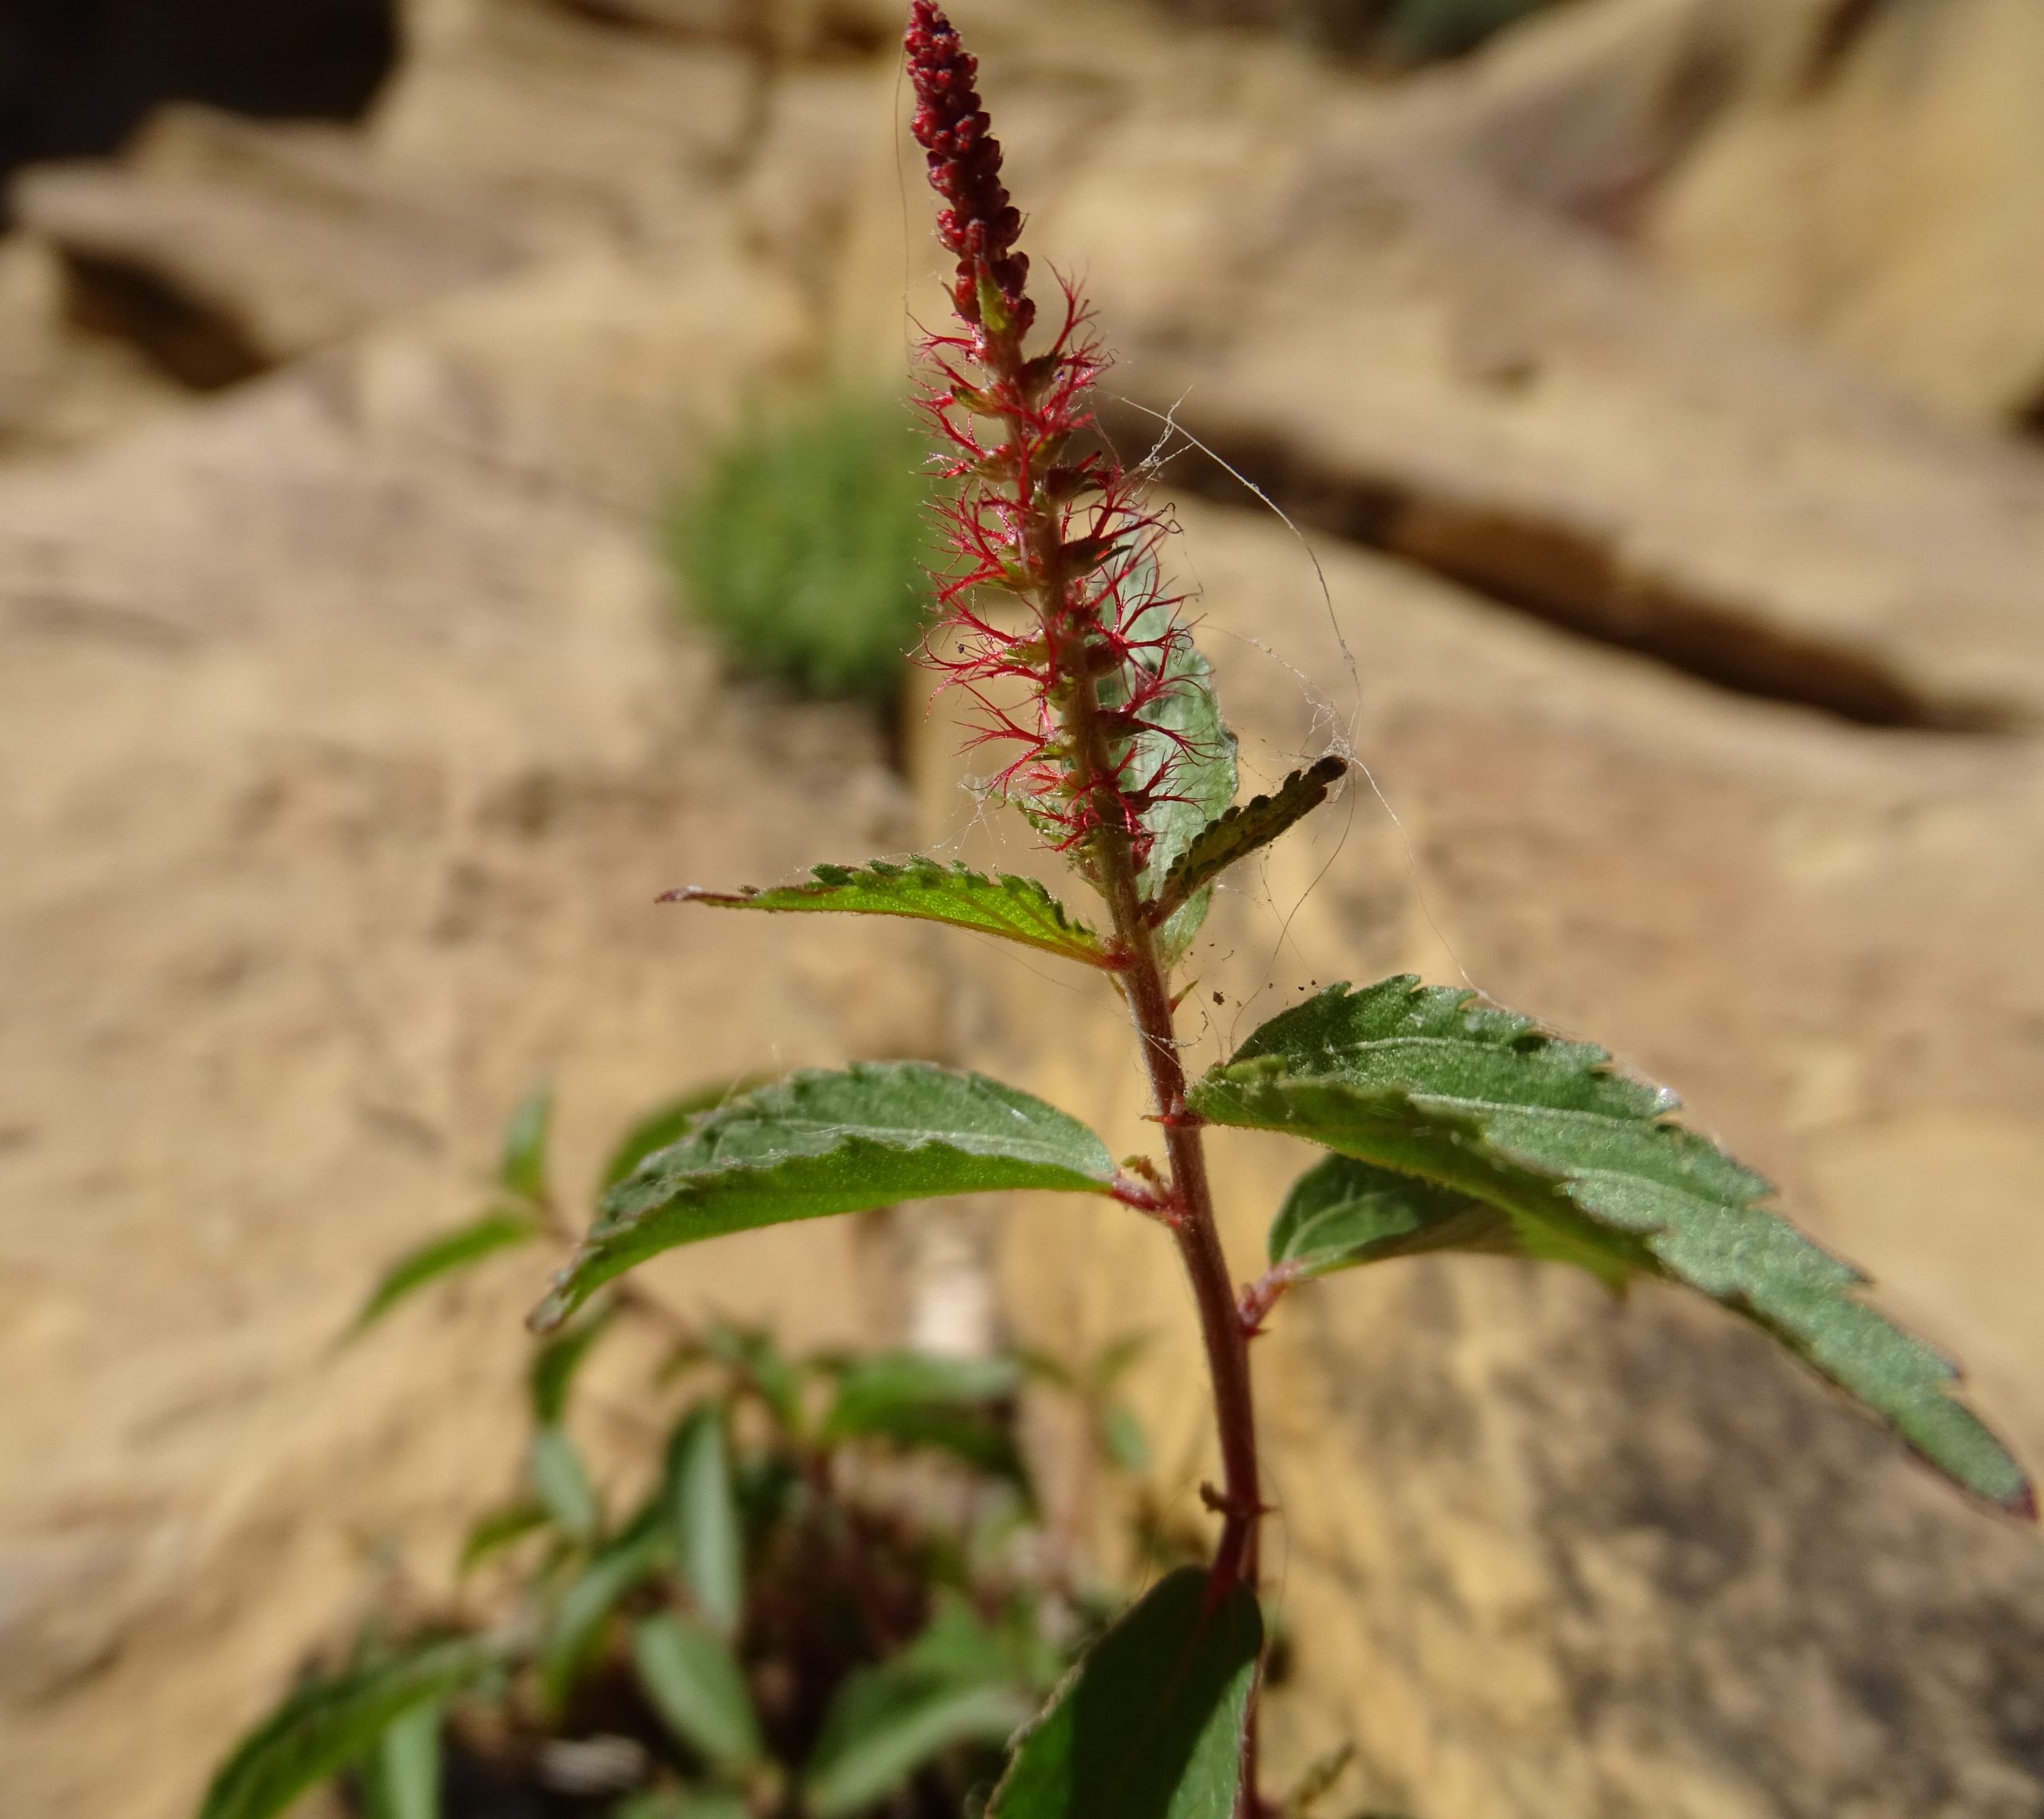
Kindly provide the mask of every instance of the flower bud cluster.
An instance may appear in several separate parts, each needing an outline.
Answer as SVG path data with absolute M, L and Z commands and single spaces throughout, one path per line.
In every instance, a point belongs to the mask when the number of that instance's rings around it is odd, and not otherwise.
M 1158 711 L 1182 672 L 1190 640 L 1175 599 L 1160 596 L 1156 549 L 1168 525 L 1145 501 L 1139 482 L 1091 437 L 1091 394 L 1105 363 L 1083 303 L 1068 283 L 1061 328 L 1048 349 L 1030 358 L 1023 341 L 1037 313 L 1025 289 L 1029 262 L 1015 248 L 1021 221 L 1001 180 L 1001 154 L 976 91 L 976 64 L 934 0 L 914 0 L 906 47 L 918 104 L 913 128 L 945 207 L 938 219 L 939 240 L 960 260 L 952 295 L 962 332 L 929 335 L 922 405 L 941 448 L 944 478 L 958 483 L 940 506 L 954 562 L 938 585 L 943 622 L 929 644 L 932 660 L 971 693 L 983 713 L 975 743 L 1011 743 L 1020 749 L 996 779 L 1052 843 L 1091 870 L 1103 830 L 1122 842 L 1139 872 L 1148 856 L 1150 811 L 1167 799 L 1184 745 Z M 983 603 L 982 589 L 1012 595 L 1028 610 L 1020 616 Z
M 913 131 L 927 156 L 931 184 L 949 205 L 937 216 L 939 241 L 960 260 L 952 299 L 961 319 L 1024 335 L 1033 324 L 1034 308 L 1026 295 L 1028 259 L 1014 250 L 1022 220 L 1001 180 L 1001 152 L 976 91 L 976 61 L 963 50 L 957 31 L 933 0 L 914 0 L 905 45 L 918 101 Z

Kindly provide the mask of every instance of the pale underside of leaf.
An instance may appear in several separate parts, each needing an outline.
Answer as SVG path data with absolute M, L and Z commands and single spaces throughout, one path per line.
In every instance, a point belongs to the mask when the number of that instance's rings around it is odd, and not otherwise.
M 696 902 L 720 907 L 779 912 L 830 912 L 887 915 L 939 921 L 996 936 L 1098 967 L 1110 964 L 1100 937 L 1072 917 L 1052 892 L 1035 881 L 1012 875 L 991 876 L 916 856 L 898 864 L 875 861 L 859 869 L 826 865 L 814 868 L 814 883 L 723 894 L 692 887 L 670 893 L 662 901 Z
M 908 1199 L 1024 1188 L 1110 1193 L 1116 1175 L 1113 1160 L 1099 1137 L 1081 1124 L 1034 1096 L 980 1076 L 920 1063 L 874 1063 L 841 1072 L 804 1072 L 706 1114 L 681 1141 L 654 1154 L 604 1197 L 597 1222 L 533 1322 L 543 1331 L 557 1326 L 596 1289 L 639 1262 L 678 1245 L 783 1222 L 865 1211 Z
M 1243 1727 L 1263 1633 L 1254 1595 L 1239 1583 L 1216 1600 L 1204 1570 L 1186 1567 L 1165 1577 L 1103 1636 L 1054 1694 L 1048 1707 L 1018 1741 L 1013 1758 L 988 1808 L 988 1819 L 1232 1819 L 1239 1783 Z
M 1285 778 L 1275 791 L 1230 808 L 1206 825 L 1172 865 L 1151 912 L 1156 921 L 1166 922 L 1194 896 L 1208 888 L 1230 867 L 1277 839 L 1326 799 L 1329 792 L 1346 772 L 1347 761 L 1332 754 Z
M 1162 676 L 1168 685 L 1144 712 L 1151 727 L 1109 755 L 1127 778 L 1139 784 L 1156 786 L 1157 798 L 1143 816 L 1151 845 L 1137 886 L 1145 902 L 1158 898 L 1172 869 L 1205 829 L 1224 814 L 1234 801 L 1238 782 L 1236 738 L 1224 723 L 1208 661 L 1188 636 L 1169 645 Z M 1131 622 L 1131 634 L 1139 644 L 1162 637 L 1177 608 L 1166 599 L 1155 556 L 1147 552 L 1136 558 L 1123 588 L 1143 604 Z M 1159 920 L 1159 944 L 1167 962 L 1181 957 L 1197 934 L 1210 901 L 1210 889 L 1197 889 Z M 1099 685 L 1103 703 L 1112 707 L 1130 699 L 1139 678 L 1109 677 Z
M 1337 1154 L 1325 1159 L 1296 1182 L 1271 1227 L 1268 1239 L 1269 1262 L 1294 1282 L 1309 1279 L 1365 1263 L 1438 1250 L 1515 1251 L 1509 1216 L 1465 1195 L 1436 1187 L 1426 1181 Z
M 1928 1461 L 1963 1488 L 2011 1512 L 2034 1513 L 2032 1490 L 2010 1453 L 1951 1393 L 1959 1373 L 1939 1353 L 1891 1325 L 1857 1297 L 1864 1279 L 1761 1204 L 1771 1187 L 1700 1135 L 1670 1121 L 1674 1096 L 1614 1070 L 1603 1050 L 1562 1040 L 1460 990 L 1424 988 L 1404 977 L 1358 992 L 1338 985 L 1268 1024 L 1192 1090 L 1192 1108 L 1214 1122 L 1283 1131 L 1496 1208 L 1510 1220 L 1510 1244 L 1529 1254 L 1578 1262 L 1611 1280 L 1642 1272 L 1693 1289 L 1753 1320 L 1886 1422 Z M 1486 1248 L 1500 1234 L 1477 1223 Z

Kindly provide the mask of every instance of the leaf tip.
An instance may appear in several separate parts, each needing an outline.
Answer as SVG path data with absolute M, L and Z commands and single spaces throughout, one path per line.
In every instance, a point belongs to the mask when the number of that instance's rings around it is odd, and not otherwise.
M 1999 1500 L 2000 1507 L 2013 1518 L 2034 1524 L 2038 1521 L 2039 1512 L 2035 1487 L 2026 1476 L 2020 1478 L 2015 1488 Z
M 580 1303 L 583 1294 L 574 1286 L 572 1266 L 556 1274 L 554 1288 L 526 1317 L 525 1324 L 529 1332 L 544 1338 L 556 1333 Z
M 742 905 L 752 897 L 760 894 L 755 887 L 745 887 L 736 892 L 719 892 L 701 886 L 691 885 L 676 888 L 661 894 L 654 900 L 657 904 L 703 902 L 722 906 Z

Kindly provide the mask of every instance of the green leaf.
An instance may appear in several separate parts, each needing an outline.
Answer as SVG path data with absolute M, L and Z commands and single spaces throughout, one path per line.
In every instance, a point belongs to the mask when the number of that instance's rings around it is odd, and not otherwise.
M 199 1819 L 271 1819 L 307 1789 L 370 1751 L 390 1726 L 422 1707 L 433 1707 L 485 1679 L 503 1666 L 508 1650 L 501 1640 L 485 1636 L 438 1642 L 347 1673 L 301 1686 L 240 1743 L 216 1773 L 200 1809 Z
M 529 1213 L 509 1211 L 493 1211 L 464 1226 L 435 1237 L 401 1258 L 386 1271 L 352 1323 L 348 1337 L 359 1334 L 414 1293 L 437 1280 L 505 1249 L 529 1242 L 541 1234 L 542 1227 Z
M 630 1797 L 612 1809 L 611 1819 L 752 1819 L 752 1809 L 743 1795 L 729 1790 L 692 1787 L 687 1789 L 664 1788 L 646 1790 Z
M 1132 1410 L 1125 1403 L 1110 1403 L 1102 1415 L 1101 1438 L 1111 1460 L 1131 1476 L 1139 1476 L 1149 1469 L 1151 1454 L 1146 1435 Z
M 838 1371 L 837 1392 L 824 1425 L 826 1438 L 885 1431 L 895 1414 L 904 1407 L 975 1407 L 999 1402 L 1015 1394 L 1022 1373 L 1016 1360 L 1004 1357 L 957 1357 L 905 1350 L 854 1357 Z
M 548 1196 L 548 1147 L 552 1108 L 551 1088 L 543 1086 L 534 1090 L 517 1108 L 507 1129 L 498 1177 L 499 1185 L 513 1195 L 536 1205 L 545 1204 Z
M 539 1500 L 555 1523 L 569 1536 L 584 1542 L 592 1540 L 600 1529 L 602 1519 L 600 1502 L 580 1455 L 569 1436 L 560 1426 L 550 1425 L 541 1427 L 532 1437 L 528 1459 L 529 1475 Z
M 598 1191 L 604 1193 L 631 1175 L 648 1156 L 681 1139 L 699 1116 L 767 1083 L 764 1077 L 740 1076 L 701 1087 L 660 1104 L 636 1121 L 607 1159 Z
M 664 1566 L 668 1556 L 667 1537 L 662 1524 L 647 1522 L 638 1524 L 592 1557 L 580 1575 L 567 1586 L 553 1607 L 541 1644 L 539 1666 L 542 1696 L 549 1710 L 557 1712 L 564 1706 L 578 1678 L 599 1653 L 607 1626 L 620 1603 Z
M 675 1246 L 761 1226 L 873 1208 L 908 1199 L 1027 1187 L 1107 1193 L 1115 1176 L 1112 1159 L 1095 1133 L 1039 1099 L 982 1077 L 918 1063 L 860 1064 L 843 1072 L 805 1072 L 706 1115 L 683 1140 L 653 1155 L 605 1197 L 596 1224 L 533 1322 L 543 1331 L 557 1326 L 596 1288 L 637 1262 Z
M 805 1775 L 805 1807 L 814 1819 L 834 1819 L 860 1811 L 884 1799 L 933 1758 L 962 1743 L 1003 1743 L 1029 1715 L 1032 1703 L 1015 1682 L 1020 1675 L 1011 1650 L 956 1597 L 941 1601 L 933 1623 L 908 1649 L 890 1660 L 852 1675 L 834 1702 Z
M 705 1349 L 732 1371 L 764 1401 L 783 1429 L 791 1435 L 800 1434 L 803 1425 L 800 1373 L 766 1332 L 741 1328 L 727 1322 L 715 1322 L 703 1334 Z
M 1227 810 L 1203 827 L 1171 868 L 1151 911 L 1155 921 L 1165 923 L 1234 864 L 1278 838 L 1325 800 L 1330 788 L 1347 772 L 1347 761 L 1331 754 L 1287 777 L 1276 791 Z
M 1614 1070 L 1604 1050 L 1562 1040 L 1463 990 L 1424 988 L 1408 976 L 1359 991 L 1337 985 L 1266 1024 L 1192 1089 L 1190 1108 L 1213 1122 L 1287 1131 L 1492 1207 L 1509 1223 L 1508 1243 L 1527 1255 L 1575 1262 L 1611 1281 L 1642 1272 L 1696 1290 L 1757 1322 L 1899 1433 L 1924 1458 L 1961 1486 L 2010 1512 L 2034 1515 L 2034 1497 L 2019 1467 L 1991 1433 L 1949 1393 L 1958 1373 L 1939 1353 L 1892 1326 L 1856 1297 L 1864 1278 L 1761 1205 L 1772 1188 L 1705 1139 L 1670 1121 L 1674 1096 Z M 1477 1221 L 1475 1240 L 1488 1248 L 1507 1237 Z
M 1086 1379 L 1090 1386 L 1101 1390 L 1110 1387 L 1131 1369 L 1151 1346 L 1155 1335 L 1147 1331 L 1135 1331 L 1108 1342 L 1086 1365 Z
M 612 1809 L 609 1819 L 753 1819 L 753 1808 L 742 1793 L 729 1789 L 692 1786 L 683 1788 L 663 1787 L 644 1790 L 630 1796 Z
M 442 1709 L 435 1704 L 418 1706 L 387 1726 L 365 1766 L 363 1778 L 370 1819 L 439 1819 Z
M 1239 1583 L 1214 1604 L 1206 1571 L 1186 1567 L 1165 1577 L 1101 1638 L 1054 1695 L 1049 1706 L 1024 1735 L 988 1809 L 988 1819 L 1232 1819 L 1240 1777 L 1242 1738 L 1263 1631 L 1254 1595 Z
M 574 1380 L 592 1347 L 608 1328 L 616 1310 L 603 1308 L 537 1349 L 529 1371 L 529 1385 L 535 1420 L 542 1425 L 557 1425 L 564 1418 Z
M 921 1634 L 893 1661 L 908 1670 L 958 1685 L 1000 1683 L 1027 1677 L 1027 1665 L 1008 1639 L 980 1620 L 967 1597 L 956 1589 L 940 1586 L 934 1595 L 932 1619 Z
M 1270 1229 L 1268 1242 L 1270 1263 L 1292 1280 L 1304 1280 L 1384 1258 L 1444 1249 L 1522 1254 L 1509 1215 L 1468 1195 L 1340 1154 L 1315 1166 L 1293 1187 Z M 1610 1264 L 1622 1273 L 1626 1264 L 1614 1255 Z
M 739 1775 L 759 1761 L 763 1751 L 757 1722 L 742 1674 L 727 1643 L 706 1628 L 666 1613 L 642 1619 L 633 1630 L 634 1655 L 642 1685 L 675 1735 L 729 1775 Z
M 901 1351 L 857 1359 L 840 1371 L 837 1393 L 822 1428 L 825 1439 L 876 1438 L 949 1452 L 976 1469 L 1028 1488 L 1026 1469 L 1009 1425 L 991 1410 L 1017 1389 L 1022 1372 L 1016 1360 L 1004 1358 L 961 1359 Z
M 677 1427 L 669 1444 L 664 1492 L 666 1514 L 673 1533 L 679 1567 L 702 1617 L 723 1635 L 735 1630 L 743 1607 L 743 1532 L 733 1485 L 727 1441 L 721 1411 L 713 1406 L 692 1409 Z
M 470 1528 L 459 1556 L 458 1571 L 465 1575 L 493 1555 L 548 1524 L 553 1519 L 550 1512 L 540 1503 L 526 1501 L 515 1504 L 483 1516 Z
M 692 886 L 671 893 L 660 901 L 701 902 L 717 906 L 781 912 L 838 912 L 890 915 L 938 921 L 988 933 L 1095 966 L 1107 965 L 1104 945 L 1095 933 L 1071 917 L 1060 902 L 1040 882 L 1013 875 L 992 876 L 915 855 L 899 864 L 876 861 L 858 869 L 826 864 L 813 868 L 814 883 L 723 894 Z
M 1224 814 L 1233 802 L 1238 785 L 1237 740 L 1225 724 L 1212 684 L 1212 667 L 1188 636 L 1171 644 L 1161 675 L 1169 685 L 1145 712 L 1153 727 L 1109 754 L 1110 760 L 1134 779 L 1165 778 L 1163 794 L 1143 816 L 1152 842 L 1138 886 L 1146 902 L 1159 898 L 1171 871 L 1209 825 Z M 1138 644 L 1162 637 L 1177 609 L 1164 597 L 1155 557 L 1146 552 L 1136 559 L 1122 588 L 1127 599 L 1143 603 L 1130 620 L 1130 636 Z M 1167 959 L 1175 960 L 1189 947 L 1205 915 L 1211 890 L 1197 890 L 1160 923 L 1159 944 Z M 1115 707 L 1131 698 L 1132 677 L 1123 674 L 1103 679 L 1099 690 L 1103 704 Z

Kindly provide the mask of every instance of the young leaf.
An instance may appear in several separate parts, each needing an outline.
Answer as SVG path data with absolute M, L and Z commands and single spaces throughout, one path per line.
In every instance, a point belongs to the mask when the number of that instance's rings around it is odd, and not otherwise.
M 1115 1174 L 1112 1157 L 1093 1131 L 1041 1100 L 983 1077 L 917 1063 L 861 1064 L 843 1072 L 805 1072 L 706 1115 L 683 1140 L 652 1156 L 604 1198 L 599 1218 L 555 1291 L 533 1316 L 540 1330 L 554 1328 L 596 1288 L 640 1261 L 676 1245 L 786 1221 L 867 1210 L 909 1199 L 1024 1187 L 1108 1193 Z
M 601 1511 L 597 1496 L 579 1453 L 568 1434 L 557 1425 L 541 1426 L 533 1437 L 529 1453 L 529 1472 L 537 1496 L 554 1522 L 570 1536 L 585 1542 L 592 1540 L 601 1528 Z
M 1138 886 L 1147 902 L 1159 897 L 1171 870 L 1207 826 L 1230 807 L 1238 786 L 1237 741 L 1223 721 L 1212 684 L 1211 666 L 1188 637 L 1172 642 L 1163 677 L 1169 685 L 1144 713 L 1153 727 L 1109 756 L 1132 778 L 1164 779 L 1163 790 L 1144 817 L 1153 843 Z M 1147 601 L 1130 622 L 1130 636 L 1138 646 L 1161 637 L 1175 609 L 1162 596 L 1162 585 L 1154 556 L 1140 557 L 1126 588 L 1131 598 Z M 1174 961 L 1190 946 L 1206 913 L 1211 890 L 1194 890 L 1159 925 L 1159 946 Z M 1099 687 L 1103 704 L 1115 707 L 1129 698 L 1128 679 L 1111 676 Z
M 529 1369 L 529 1382 L 535 1421 L 544 1427 L 557 1425 L 563 1420 L 575 1377 L 596 1342 L 608 1328 L 615 1310 L 605 1307 L 537 1349 Z
M 702 1627 L 664 1613 L 642 1619 L 633 1629 L 633 1650 L 641 1683 L 675 1736 L 729 1775 L 740 1775 L 759 1759 L 763 1748 L 758 1725 L 742 1674 L 727 1643 Z
M 1101 1439 L 1111 1460 L 1123 1471 L 1139 1478 L 1148 1470 L 1151 1461 L 1149 1443 L 1140 1424 L 1127 1403 L 1115 1402 L 1109 1404 L 1101 1416 Z
M 955 1589 L 940 1586 L 934 1595 L 933 1615 L 926 1627 L 893 1662 L 917 1673 L 959 1685 L 1004 1682 L 1027 1677 L 1028 1664 L 1011 1640 L 980 1620 L 969 1599 Z
M 699 1116 L 767 1083 L 763 1077 L 742 1076 L 699 1088 L 660 1105 L 636 1122 L 612 1151 L 600 1178 L 599 1192 L 605 1192 L 630 1175 L 646 1157 L 681 1139 Z
M 438 1279 L 473 1264 L 500 1250 L 529 1242 L 541 1235 L 542 1227 L 531 1215 L 520 1211 L 492 1211 L 466 1225 L 435 1237 L 398 1259 L 386 1270 L 352 1322 L 348 1336 L 351 1338 L 366 1330 L 408 1297 Z
M 1108 964 L 1099 937 L 1072 917 L 1053 894 L 1033 880 L 1011 875 L 993 877 L 917 856 L 897 864 L 877 861 L 857 869 L 828 865 L 813 867 L 814 883 L 723 894 L 692 886 L 670 893 L 660 901 L 699 902 L 723 907 L 786 912 L 838 912 L 889 915 L 940 921 L 997 936 L 1098 967 Z
M 1153 920 L 1163 924 L 1237 862 L 1277 839 L 1326 799 L 1329 789 L 1346 773 L 1347 760 L 1332 754 L 1288 776 L 1275 791 L 1230 808 L 1206 825 L 1173 865 L 1151 910 Z
M 1102 1637 L 1056 1693 L 1046 1710 L 1023 1736 L 988 1809 L 988 1819 L 1232 1819 L 1239 1784 L 1242 1736 L 1263 1633 L 1254 1595 L 1239 1583 L 1215 1603 L 1205 1571 L 1186 1567 L 1165 1577 Z
M 482 1516 L 469 1529 L 459 1557 L 458 1572 L 465 1575 L 489 1557 L 549 1524 L 553 1519 L 547 1508 L 536 1502 L 519 1502 Z
M 438 1642 L 334 1678 L 315 1681 L 298 1689 L 242 1742 L 218 1771 L 202 1803 L 198 1819 L 271 1819 L 311 1787 L 372 1750 L 389 1727 L 422 1707 L 432 1707 L 489 1677 L 505 1663 L 507 1646 L 498 1639 L 484 1637 Z
M 1509 1222 L 1511 1245 L 1528 1255 L 1577 1262 L 1611 1280 L 1642 1272 L 1694 1289 L 1754 1321 L 1896 1430 L 1924 1458 L 1961 1486 L 2010 1512 L 2034 1516 L 2034 1497 L 2019 1467 L 1991 1433 L 1950 1393 L 1957 1370 L 1938 1353 L 1891 1325 L 1856 1297 L 1863 1278 L 1761 1205 L 1771 1187 L 1701 1137 L 1670 1121 L 1674 1096 L 1614 1071 L 1603 1050 L 1553 1038 L 1523 1018 L 1476 1003 L 1469 991 L 1424 988 L 1408 976 L 1359 991 L 1339 985 L 1270 1021 L 1192 1090 L 1191 1108 L 1214 1122 L 1285 1131 L 1491 1206 Z M 1472 1230 L 1485 1246 L 1502 1237 L 1480 1223 Z
M 507 1129 L 497 1181 L 505 1191 L 524 1201 L 537 1205 L 545 1203 L 548 1195 L 548 1147 L 552 1108 L 551 1088 L 543 1086 L 534 1090 L 517 1108 Z
M 801 1433 L 803 1425 L 800 1373 L 766 1332 L 739 1327 L 727 1322 L 715 1322 L 704 1330 L 703 1342 L 706 1350 L 735 1372 L 766 1403 L 777 1421 L 790 1436 Z
M 661 1568 L 667 1559 L 667 1537 L 661 1524 L 642 1521 L 601 1550 L 562 1593 L 552 1611 L 541 1644 L 539 1666 L 542 1696 L 549 1710 L 562 1709 L 580 1676 L 597 1652 L 609 1620 L 622 1601 Z
M 1510 1217 L 1495 1208 L 1419 1179 L 1337 1154 L 1313 1167 L 1293 1185 L 1271 1227 L 1268 1240 L 1269 1261 L 1296 1282 L 1384 1258 L 1444 1250 L 1520 1253 Z
M 363 1768 L 363 1780 L 370 1819 L 439 1819 L 442 1710 L 435 1704 L 417 1706 L 387 1726 Z
M 1016 1666 L 1010 1651 L 956 1598 L 943 1601 L 930 1627 L 901 1655 L 849 1678 L 832 1706 L 805 1775 L 805 1808 L 814 1819 L 834 1819 L 863 1810 L 886 1797 L 932 1758 L 963 1742 L 1002 1743 L 1030 1715 L 1030 1701 L 1016 1688 Z
M 905 1406 L 983 1407 L 1013 1395 L 1019 1385 L 1022 1372 L 1016 1360 L 1001 1357 L 973 1358 L 946 1357 L 910 1350 L 855 1357 L 838 1371 L 837 1393 L 824 1426 L 826 1437 L 883 1431 L 895 1413 Z
M 663 1497 L 680 1569 L 703 1619 L 719 1633 L 727 1635 L 735 1630 L 743 1609 L 743 1535 L 732 1482 L 727 1441 L 720 1410 L 707 1406 L 692 1409 L 675 1429 L 669 1445 Z
M 903 1352 L 855 1360 L 840 1373 L 837 1395 L 823 1423 L 826 1439 L 867 1437 L 950 1452 L 980 1471 L 1028 1488 L 1026 1469 L 1010 1427 L 991 1411 L 992 1406 L 1014 1393 L 1021 1374 L 1016 1361 L 1007 1358 L 960 1359 Z

